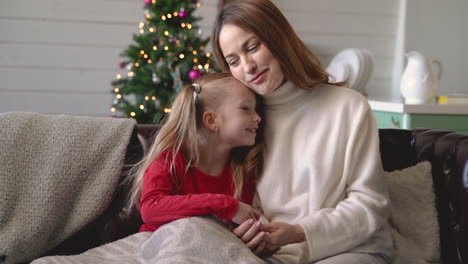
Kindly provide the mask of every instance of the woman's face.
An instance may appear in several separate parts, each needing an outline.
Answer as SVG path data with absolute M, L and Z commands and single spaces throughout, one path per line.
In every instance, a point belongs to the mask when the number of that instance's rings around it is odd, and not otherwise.
M 269 50 L 254 34 L 250 33 L 235 25 L 227 24 L 222 27 L 219 37 L 219 44 L 224 57 L 233 76 L 245 85 L 261 95 L 266 95 L 271 93 L 284 83 L 285 79 L 279 63 Z

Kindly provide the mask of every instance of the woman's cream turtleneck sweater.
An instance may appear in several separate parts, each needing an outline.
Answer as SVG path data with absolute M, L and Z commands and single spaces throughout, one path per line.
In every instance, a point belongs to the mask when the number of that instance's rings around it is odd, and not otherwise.
M 283 222 L 302 225 L 306 235 L 306 242 L 285 246 L 275 256 L 285 263 L 308 263 L 347 251 L 391 254 L 392 244 L 390 233 L 386 221 L 389 214 L 389 199 L 384 181 L 379 149 L 378 132 L 373 114 L 366 100 L 363 96 L 351 89 L 321 84 L 308 91 L 298 88 L 290 82 L 286 82 L 270 95 L 265 96 L 265 112 L 266 124 L 265 135 L 266 145 L 265 168 L 258 186 L 258 191 L 265 217 L 271 222 Z

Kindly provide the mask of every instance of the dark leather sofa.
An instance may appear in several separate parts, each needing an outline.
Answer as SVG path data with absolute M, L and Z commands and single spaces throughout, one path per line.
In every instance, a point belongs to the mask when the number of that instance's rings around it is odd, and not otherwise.
M 468 135 L 454 133 L 449 131 L 424 129 L 404 130 L 394 129 L 380 129 L 381 155 L 385 171 L 399 170 L 414 165 L 419 162 L 427 160 L 431 162 L 440 228 L 441 252 L 442 263 L 451 264 L 468 264 Z M 46 255 L 67 254 L 77 254 L 95 246 L 122 238 L 137 231 L 141 224 L 141 220 L 137 212 L 127 213 L 123 211 L 123 199 L 128 190 L 128 186 L 122 186 L 116 193 L 112 203 L 105 213 L 72 237 L 60 244 Z M 126 162 L 129 166 L 142 157 L 143 153 L 143 148 L 158 129 L 158 126 L 150 125 L 138 125 L 135 129 L 127 151 Z M 128 167 L 121 173 L 123 178 Z

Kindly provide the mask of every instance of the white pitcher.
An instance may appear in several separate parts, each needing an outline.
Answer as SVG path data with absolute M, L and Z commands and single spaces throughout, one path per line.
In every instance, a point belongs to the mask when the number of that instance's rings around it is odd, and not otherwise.
M 438 86 L 438 81 L 440 80 L 442 73 L 442 64 L 437 60 L 426 59 L 420 52 L 415 51 L 407 52 L 408 62 L 406 68 L 401 78 L 400 91 L 405 100 L 405 103 L 410 104 L 429 104 L 434 102 L 436 97 Z M 433 64 L 437 64 L 438 68 L 437 77 L 434 73 L 433 68 Z

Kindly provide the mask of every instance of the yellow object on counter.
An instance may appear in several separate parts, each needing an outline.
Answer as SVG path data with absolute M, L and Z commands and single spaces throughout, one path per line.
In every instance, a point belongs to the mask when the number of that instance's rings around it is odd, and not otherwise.
M 468 105 L 468 96 L 437 96 L 436 99 L 437 104 L 447 104 Z

